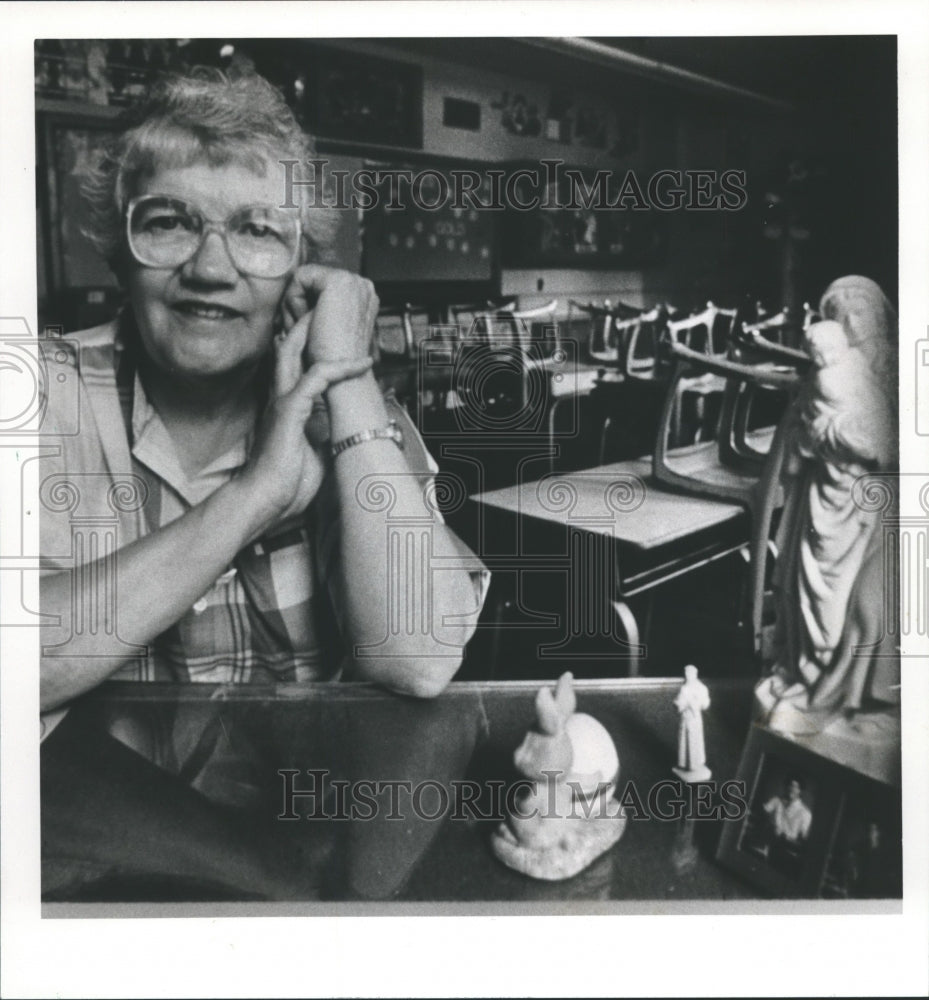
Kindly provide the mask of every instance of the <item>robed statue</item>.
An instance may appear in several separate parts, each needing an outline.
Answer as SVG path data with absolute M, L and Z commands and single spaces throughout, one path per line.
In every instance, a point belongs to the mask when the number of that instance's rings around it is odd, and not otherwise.
M 772 669 L 756 690 L 756 719 L 774 730 L 802 739 L 820 752 L 882 778 L 899 745 L 899 656 L 885 627 L 885 544 L 881 505 L 865 502 L 868 481 L 898 470 L 897 400 L 897 318 L 890 303 L 873 280 L 851 275 L 833 282 L 821 298 L 820 321 L 807 329 L 807 348 L 813 362 L 794 407 L 785 460 L 785 501 L 777 541 L 779 554 L 774 581 L 777 618 Z

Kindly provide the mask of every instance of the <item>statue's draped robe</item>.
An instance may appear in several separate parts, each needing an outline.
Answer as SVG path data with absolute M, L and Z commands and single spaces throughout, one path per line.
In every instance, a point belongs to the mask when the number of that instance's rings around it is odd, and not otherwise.
M 774 672 L 788 684 L 800 683 L 806 690 L 806 708 L 836 711 L 867 707 L 871 702 L 899 702 L 899 663 L 891 636 L 886 635 L 885 581 L 896 566 L 886 569 L 882 519 L 894 513 L 887 504 L 868 503 L 868 481 L 859 477 L 895 470 L 897 459 L 895 347 L 885 317 L 893 315 L 880 292 L 866 286 L 852 305 L 858 310 L 839 323 L 828 320 L 811 327 L 808 335 L 815 366 L 798 399 L 788 452 L 788 482 L 781 526 L 775 586 L 779 593 Z

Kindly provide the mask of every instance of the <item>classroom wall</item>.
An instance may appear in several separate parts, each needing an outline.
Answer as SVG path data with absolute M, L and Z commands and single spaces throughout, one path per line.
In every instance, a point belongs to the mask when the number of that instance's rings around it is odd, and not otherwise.
M 605 269 L 597 267 L 502 268 L 497 275 L 497 293 L 517 296 L 526 308 L 559 297 L 562 316 L 568 298 L 613 298 L 644 306 L 665 300 L 687 309 L 710 298 L 727 305 L 748 291 L 780 307 L 800 274 L 807 282 L 801 293 L 812 295 L 838 272 L 874 273 L 892 295 L 895 276 L 893 165 L 884 170 L 880 152 L 895 143 L 894 123 L 871 112 L 868 121 L 881 123 L 874 146 L 860 149 L 860 133 L 834 116 L 780 117 L 754 106 L 740 105 L 603 72 L 601 86 L 575 84 L 558 66 L 546 76 L 521 61 L 499 68 L 465 64 L 476 49 L 458 59 L 403 47 L 402 42 L 339 39 L 306 44 L 420 66 L 423 78 L 423 146 L 419 156 L 488 162 L 530 163 L 557 158 L 574 167 L 634 172 L 645 179 L 657 169 L 741 169 L 747 174 L 749 199 L 745 209 L 730 213 L 673 212 L 668 214 L 666 256 L 656 266 Z M 791 277 L 781 240 L 772 235 L 764 198 L 769 188 L 783 187 L 790 157 L 812 151 L 832 166 L 826 189 L 810 200 L 821 208 L 812 239 L 794 260 Z M 340 266 L 360 268 L 360 231 L 357 213 L 344 213 L 335 256 Z M 342 154 L 326 153 L 336 166 L 352 170 L 368 158 L 403 161 L 408 151 L 344 144 Z M 475 102 L 480 107 L 480 130 L 475 132 L 442 124 L 445 97 Z M 882 167 L 880 192 L 887 206 L 883 213 L 869 202 L 851 212 L 842 207 Z M 538 136 L 514 128 L 511 120 L 516 103 L 538 118 Z M 559 141 L 562 118 L 570 119 L 569 141 Z M 631 133 L 638 138 L 633 149 L 622 148 Z M 579 137 L 576 125 L 583 117 L 588 129 Z M 53 270 L 46 278 L 49 286 L 59 283 Z M 65 182 L 74 178 L 66 164 L 62 171 Z M 867 94 L 852 102 L 861 110 Z M 61 242 L 66 226 L 52 235 Z M 879 215 L 891 221 L 881 228 Z
M 774 150 L 783 145 L 792 125 L 766 111 L 746 106 L 723 106 L 715 99 L 668 91 L 639 80 L 613 76 L 609 94 L 575 89 L 573 112 L 576 119 L 579 108 L 603 115 L 606 122 L 606 147 L 597 149 L 573 137 L 568 144 L 545 139 L 546 115 L 559 88 L 558 75 L 546 80 L 488 70 L 409 52 L 379 41 L 342 40 L 326 43 L 348 51 L 418 64 L 423 72 L 423 150 L 426 154 L 489 161 L 537 161 L 555 157 L 573 166 L 611 169 L 621 174 L 630 169 L 641 179 L 660 169 L 746 170 L 753 201 L 740 213 L 696 213 L 685 210 L 669 214 L 666 257 L 660 266 L 615 270 L 596 268 L 503 268 L 500 274 L 499 294 L 517 296 L 525 309 L 558 297 L 558 315 L 567 315 L 567 298 L 594 299 L 611 298 L 646 307 L 658 301 L 671 301 L 686 309 L 712 297 L 719 303 L 735 302 L 753 282 L 752 269 L 778 267 L 772 251 L 762 244 L 762 206 L 757 203 Z M 502 124 L 504 95 L 519 96 L 540 111 L 542 136 L 515 135 Z M 482 126 L 478 133 L 447 127 L 441 123 L 444 97 L 462 98 L 480 104 Z M 635 151 L 615 154 L 629 115 L 635 120 L 639 139 Z M 756 249 L 746 254 L 746 242 Z

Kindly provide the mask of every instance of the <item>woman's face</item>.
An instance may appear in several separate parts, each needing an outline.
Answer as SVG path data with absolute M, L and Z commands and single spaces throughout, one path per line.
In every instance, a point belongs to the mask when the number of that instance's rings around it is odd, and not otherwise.
M 290 275 L 271 279 L 242 274 L 234 267 L 220 233 L 209 232 L 192 258 L 176 268 L 151 268 L 131 260 L 128 285 L 140 335 L 149 360 L 162 370 L 186 377 L 219 376 L 252 367 L 268 350 L 273 339 L 276 314 Z M 175 197 L 196 206 L 206 219 L 224 220 L 238 208 L 260 204 L 275 206 L 281 205 L 281 182 L 270 170 L 262 177 L 242 165 L 232 164 L 218 167 L 196 163 L 190 166 L 160 169 L 142 182 L 136 195 L 157 194 Z

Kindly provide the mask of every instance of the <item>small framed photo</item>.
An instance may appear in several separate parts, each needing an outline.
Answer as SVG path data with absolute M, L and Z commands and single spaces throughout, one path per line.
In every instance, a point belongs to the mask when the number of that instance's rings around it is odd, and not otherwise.
M 761 726 L 752 725 L 743 754 L 737 779 L 744 783 L 746 807 L 744 815 L 725 824 L 716 858 L 771 896 L 785 898 L 900 898 L 902 891 L 901 790 L 874 781 Z
M 902 815 L 898 804 L 897 809 L 881 791 L 887 786 L 881 786 L 875 789 L 866 790 L 854 798 L 846 796 L 843 802 L 838 824 L 826 867 L 820 896 L 829 899 L 875 899 L 902 898 Z

